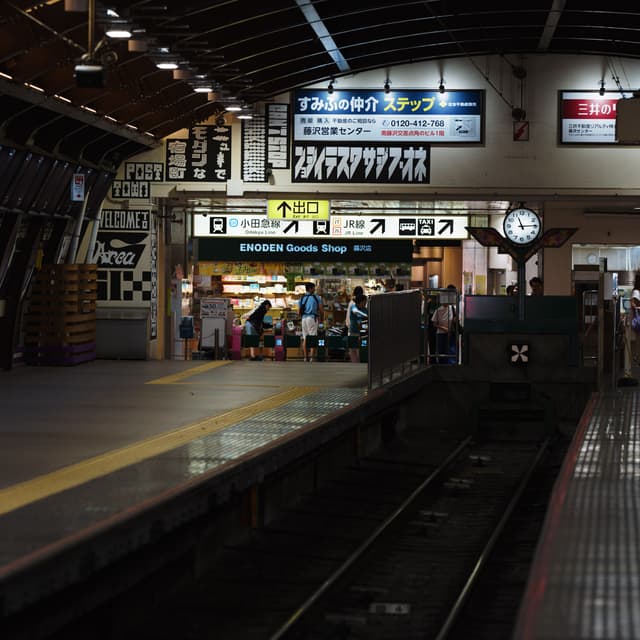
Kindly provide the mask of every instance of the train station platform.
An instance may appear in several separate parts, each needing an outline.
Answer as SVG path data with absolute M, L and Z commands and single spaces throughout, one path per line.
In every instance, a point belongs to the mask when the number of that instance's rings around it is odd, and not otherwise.
M 234 494 L 256 485 L 270 473 L 313 450 L 348 427 L 348 423 L 361 419 L 384 393 L 367 391 L 367 364 L 335 363 L 220 361 L 97 361 L 74 368 L 20 367 L 0 375 L 0 612 L 0 621 L 23 610 L 145 546 L 150 541 L 202 515 Z
M 514 640 L 627 640 L 640 638 L 640 444 L 640 393 L 637 387 L 622 387 L 616 390 L 594 394 L 583 415 L 555 486 L 519 615 Z

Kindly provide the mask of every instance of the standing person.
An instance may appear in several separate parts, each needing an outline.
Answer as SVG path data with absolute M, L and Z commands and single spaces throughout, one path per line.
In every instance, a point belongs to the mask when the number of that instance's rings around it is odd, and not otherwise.
M 306 292 L 300 300 L 299 307 L 299 313 L 301 317 L 302 337 L 302 346 L 304 361 L 312 362 L 314 358 L 316 349 L 312 347 L 307 348 L 307 336 L 317 336 L 319 323 L 323 318 L 323 307 L 321 297 L 315 293 L 315 283 L 306 283 L 305 288 Z
M 432 316 L 431 319 L 436 331 L 436 363 L 441 364 L 452 363 L 451 354 L 452 348 L 452 344 L 455 339 L 455 327 L 456 315 L 454 306 L 448 303 L 444 303 L 437 307 Z M 450 284 L 446 289 L 455 291 L 456 289 L 454 285 Z
M 630 322 L 633 329 L 633 318 L 636 316 L 640 316 L 640 273 L 635 275 L 633 289 L 631 295 L 630 302 L 631 320 Z M 640 333 L 635 330 L 632 330 L 633 338 L 633 342 L 631 351 L 632 353 L 632 360 L 635 365 L 640 364 Z
M 360 337 L 361 323 L 369 317 L 366 310 L 367 298 L 363 293 L 355 294 L 354 303 L 350 308 L 348 331 L 348 336 L 355 336 Z M 360 353 L 359 346 L 349 348 L 349 354 L 351 362 L 360 363 Z
M 351 318 L 350 316 L 352 308 L 355 306 L 355 301 L 356 297 L 360 295 L 364 295 L 364 290 L 362 286 L 358 285 L 359 286 L 354 287 L 352 297 L 348 304 L 346 312 L 345 320 L 345 324 L 347 328 L 348 335 L 351 335 L 350 330 L 350 326 Z
M 269 300 L 264 300 L 248 317 L 245 322 L 245 335 L 256 335 L 260 338 L 266 326 L 268 328 L 272 325 L 266 325 L 264 321 L 265 316 L 271 308 L 271 304 Z M 256 347 L 250 345 L 250 360 L 255 361 L 261 361 L 263 358 L 257 355 Z
M 535 276 L 530 279 L 529 284 L 531 288 L 531 296 L 539 296 L 543 295 L 543 283 L 542 279 L 537 276 Z

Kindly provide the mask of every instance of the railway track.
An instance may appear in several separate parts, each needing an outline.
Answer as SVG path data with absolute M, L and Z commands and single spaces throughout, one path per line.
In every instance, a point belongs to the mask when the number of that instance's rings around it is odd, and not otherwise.
M 153 603 L 144 614 L 144 624 L 120 630 L 121 637 L 161 640 L 165 639 L 320 640 L 362 638 L 403 640 L 446 637 L 437 635 L 454 627 L 453 622 L 464 609 L 465 597 L 448 623 L 448 618 L 462 590 L 472 592 L 467 583 L 470 574 L 480 574 L 478 559 L 488 557 L 487 542 L 497 540 L 496 526 L 506 523 L 505 512 L 543 456 L 544 446 L 539 442 L 509 440 L 476 442 L 449 438 L 445 430 L 438 432 L 417 428 L 405 431 L 359 465 L 345 470 L 336 480 L 322 487 L 269 525 L 253 533 L 248 541 L 223 548 L 214 569 L 160 603 Z M 66 629 L 65 640 L 83 636 Z

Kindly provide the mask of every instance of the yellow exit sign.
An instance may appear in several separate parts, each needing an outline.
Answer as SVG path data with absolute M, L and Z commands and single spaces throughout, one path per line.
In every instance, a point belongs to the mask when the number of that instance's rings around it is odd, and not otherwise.
M 268 200 L 268 218 L 273 219 L 289 219 L 293 220 L 310 219 L 329 219 L 329 201 L 325 200 Z

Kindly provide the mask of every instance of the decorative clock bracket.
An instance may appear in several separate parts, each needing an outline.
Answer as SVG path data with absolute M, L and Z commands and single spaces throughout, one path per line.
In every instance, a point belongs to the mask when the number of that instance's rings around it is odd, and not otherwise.
M 517 262 L 518 282 L 518 296 L 519 300 L 518 319 L 524 320 L 526 288 L 525 263 L 539 250 L 545 248 L 559 248 L 576 232 L 578 228 L 557 228 L 549 229 L 540 235 L 532 242 L 520 245 L 513 242 L 493 228 L 487 227 L 465 227 L 471 236 L 483 246 L 497 246 L 499 251 L 509 254 Z

